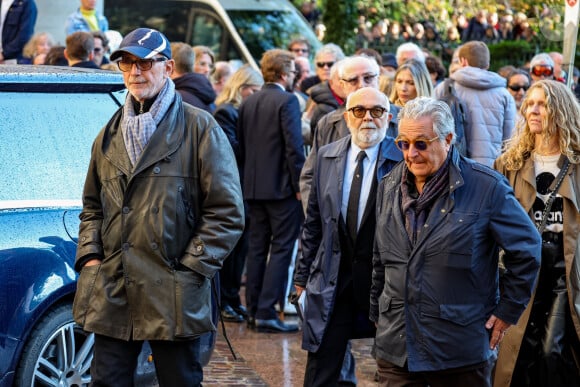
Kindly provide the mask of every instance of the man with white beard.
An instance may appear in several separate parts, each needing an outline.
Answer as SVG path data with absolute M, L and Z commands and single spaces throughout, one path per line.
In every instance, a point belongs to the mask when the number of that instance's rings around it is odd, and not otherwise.
M 391 118 L 388 98 L 376 88 L 364 87 L 349 95 L 343 116 L 351 134 L 319 149 L 313 171 L 313 175 L 302 239 L 302 254 L 297 261 L 294 282 L 298 296 L 306 289 L 302 348 L 308 351 L 308 355 L 304 381 L 304 386 L 319 386 L 336 385 L 339 379 L 344 356 L 350 339 L 374 337 L 375 327 L 369 319 L 369 308 L 373 245 L 375 224 L 375 198 L 378 181 L 402 159 L 402 155 L 395 145 L 393 138 L 385 135 Z

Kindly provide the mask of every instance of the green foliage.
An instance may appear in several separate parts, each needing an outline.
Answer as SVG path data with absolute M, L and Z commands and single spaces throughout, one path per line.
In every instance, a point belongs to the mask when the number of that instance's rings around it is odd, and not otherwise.
M 521 40 L 515 41 L 503 41 L 496 44 L 488 45 L 490 52 L 490 64 L 491 62 L 490 70 L 495 71 L 504 66 L 508 65 L 512 65 L 516 67 L 521 67 L 534 56 L 536 52 L 534 47 L 528 42 Z
M 528 16 L 528 21 L 535 33 L 530 42 L 512 41 L 490 45 L 493 66 L 499 68 L 505 64 L 522 65 L 538 52 L 562 51 L 564 3 L 562 0 L 511 0 L 507 2 L 490 2 L 486 0 L 347 0 L 340 1 L 329 0 L 316 0 L 323 14 L 323 22 L 327 28 L 324 42 L 334 42 L 343 48 L 348 55 L 353 52 L 359 15 L 365 15 L 367 22 L 374 24 L 381 19 L 386 19 L 412 23 L 420 21 L 429 21 L 435 24 L 442 35 L 453 19 L 453 15 L 462 13 L 469 17 L 473 16 L 478 10 L 482 9 L 502 15 L 509 7 L 514 13 L 521 12 Z M 294 0 L 294 4 L 301 3 L 306 0 Z
M 324 39 L 325 43 L 331 42 L 340 46 L 346 54 L 350 54 L 354 53 L 355 47 L 355 30 L 357 26 L 358 11 L 356 0 L 346 0 L 338 2 L 333 0 L 323 0 L 322 11 L 323 9 L 323 23 L 327 28 Z

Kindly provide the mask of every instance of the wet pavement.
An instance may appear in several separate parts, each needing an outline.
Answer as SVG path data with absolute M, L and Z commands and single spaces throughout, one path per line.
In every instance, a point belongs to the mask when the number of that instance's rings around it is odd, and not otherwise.
M 226 333 L 236 354 L 237 360 L 234 359 L 224 338 L 221 325 L 218 328 L 218 337 L 215 350 L 210 363 L 204 369 L 204 386 L 258 386 L 289 387 L 302 386 L 307 354 L 301 347 L 301 332 L 286 334 L 258 333 L 246 327 L 246 323 L 226 323 Z M 372 339 L 352 340 L 354 354 L 357 362 L 356 369 L 359 387 L 376 386 L 374 379 L 376 366 L 371 354 Z M 297 321 L 297 316 L 286 316 L 286 321 Z

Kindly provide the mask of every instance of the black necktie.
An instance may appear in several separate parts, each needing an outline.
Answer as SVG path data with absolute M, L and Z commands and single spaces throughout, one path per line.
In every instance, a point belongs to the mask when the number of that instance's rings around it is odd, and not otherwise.
M 359 204 L 364 171 L 363 162 L 366 157 L 366 153 L 364 151 L 360 151 L 356 158 L 357 162 L 357 165 L 353 175 L 348 202 L 346 221 L 347 229 L 353 242 L 356 241 Z

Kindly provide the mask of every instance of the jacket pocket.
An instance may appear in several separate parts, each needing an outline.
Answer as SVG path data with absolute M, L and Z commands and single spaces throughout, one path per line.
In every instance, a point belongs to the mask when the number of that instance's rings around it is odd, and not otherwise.
M 211 295 L 211 283 L 209 279 L 191 270 L 174 270 L 176 322 L 175 337 L 195 337 L 209 331 L 214 331 L 215 327 L 211 319 L 211 310 L 212 306 Z
M 100 271 L 101 265 L 85 266 L 81 271 L 77 283 L 77 287 L 73 305 L 73 317 L 76 323 L 82 326 L 84 326 L 88 309 L 95 285 L 97 277 Z
M 485 323 L 484 304 L 442 304 L 440 307 L 440 316 L 441 318 L 462 326 L 467 326 L 479 320 Z

